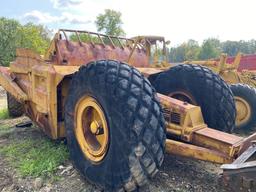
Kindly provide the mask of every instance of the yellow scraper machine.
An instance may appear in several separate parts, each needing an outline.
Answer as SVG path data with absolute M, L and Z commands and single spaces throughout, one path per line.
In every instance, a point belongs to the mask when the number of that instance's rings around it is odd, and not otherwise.
M 220 77 L 209 69 L 198 65 L 184 64 L 169 68 L 165 67 L 154 67 L 160 62 L 153 57 L 162 45 L 165 51 L 165 39 L 156 36 L 138 37 L 129 39 L 85 31 L 65 30 L 61 28 L 55 36 L 45 56 L 41 56 L 28 49 L 18 49 L 16 60 L 11 63 L 9 67 L 0 67 L 0 83 L 8 93 L 8 108 L 11 116 L 19 116 L 24 113 L 52 139 L 66 138 L 71 158 L 75 166 L 88 180 L 107 191 L 134 191 L 147 183 L 148 179 L 154 177 L 158 171 L 164 159 L 164 152 L 171 154 L 222 164 L 224 186 L 234 191 L 256 191 L 255 134 L 245 138 L 230 134 L 235 126 L 236 111 L 234 98 L 229 87 Z M 69 40 L 70 34 L 76 35 L 77 39 L 73 41 Z M 81 41 L 81 34 L 88 37 L 88 41 Z

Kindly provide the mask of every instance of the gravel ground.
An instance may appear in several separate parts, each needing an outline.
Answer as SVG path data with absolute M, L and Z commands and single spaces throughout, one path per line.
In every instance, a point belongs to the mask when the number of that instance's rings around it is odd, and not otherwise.
M 146 186 L 139 191 L 146 192 L 220 192 L 224 190 L 219 187 L 218 182 L 219 174 L 221 171 L 219 165 L 170 155 L 166 154 L 164 163 L 156 177 Z M 0 155 L 0 191 L 33 191 L 48 192 L 52 191 L 73 192 L 81 191 L 84 192 L 97 192 L 102 191 L 82 178 L 79 174 L 73 167 L 70 161 L 60 166 L 58 171 L 56 171 L 56 175 L 60 176 L 60 180 L 56 181 L 50 181 L 46 179 L 25 177 L 25 178 L 20 177 L 16 172 L 15 169 L 10 166 L 6 158 Z M 9 143 L 9 138 L 22 139 L 27 137 L 35 139 L 39 137 L 45 137 L 39 128 L 29 128 L 21 129 L 15 128 L 15 124 L 16 124 L 27 119 L 25 116 L 20 118 L 14 119 L 0 120 L 0 125 L 9 125 L 11 131 L 8 138 L 0 136 L 0 147 L 1 147 Z M 6 108 L 6 94 L 0 87 L 0 108 Z

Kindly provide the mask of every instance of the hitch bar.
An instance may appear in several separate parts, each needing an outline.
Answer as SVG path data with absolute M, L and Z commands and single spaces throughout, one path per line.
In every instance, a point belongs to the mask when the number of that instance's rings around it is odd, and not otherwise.
M 225 164 L 221 166 L 221 169 L 223 169 L 222 179 L 220 180 L 221 184 L 225 186 L 227 190 L 232 191 L 256 191 L 256 141 L 253 141 L 251 146 L 245 151 L 231 164 Z
M 222 180 L 221 184 L 223 184 L 227 190 L 233 191 L 252 191 L 256 192 L 256 133 L 253 134 L 246 138 L 209 128 L 204 122 L 200 107 L 189 104 L 185 102 L 179 101 L 164 95 L 158 93 L 158 97 L 161 103 L 166 121 L 167 136 L 166 145 L 166 153 L 207 161 L 222 164 L 221 168 L 223 169 Z

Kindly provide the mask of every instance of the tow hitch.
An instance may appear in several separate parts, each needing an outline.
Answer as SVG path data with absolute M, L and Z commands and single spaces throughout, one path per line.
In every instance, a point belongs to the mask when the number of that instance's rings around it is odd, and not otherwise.
M 220 167 L 223 169 L 223 173 L 221 181 L 224 183 L 221 183 L 225 186 L 228 191 L 246 191 L 255 192 L 256 190 L 256 141 L 253 141 L 251 146 L 245 151 L 231 164 L 225 164 Z

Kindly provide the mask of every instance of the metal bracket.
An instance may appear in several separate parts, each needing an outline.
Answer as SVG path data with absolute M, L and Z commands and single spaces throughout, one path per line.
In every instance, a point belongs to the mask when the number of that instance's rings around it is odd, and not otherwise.
M 256 191 L 256 142 L 252 140 L 252 145 L 245 151 L 231 164 L 225 164 L 221 166 L 221 169 L 223 169 L 222 182 L 224 183 L 222 183 L 228 190 L 233 191 Z

